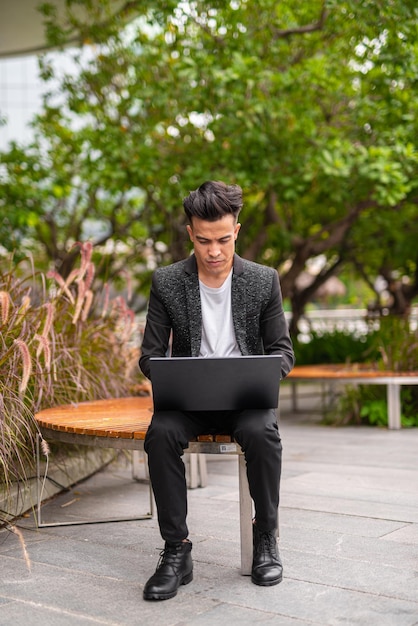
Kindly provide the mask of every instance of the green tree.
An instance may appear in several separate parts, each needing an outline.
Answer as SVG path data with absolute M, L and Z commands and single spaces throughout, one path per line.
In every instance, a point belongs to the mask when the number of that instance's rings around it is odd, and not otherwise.
M 54 31 L 55 43 L 77 28 L 83 41 L 99 41 L 96 47 L 83 48 L 75 54 L 77 70 L 63 79 L 59 100 L 49 95 L 35 124 L 38 133 L 31 146 L 14 146 L 1 158 L 4 165 L 0 210 L 7 216 L 16 211 L 15 223 L 7 225 L 7 245 L 32 235 L 64 274 L 72 268 L 69 243 L 87 236 L 89 219 L 95 227 L 97 245 L 113 241 L 104 257 L 107 273 L 124 263 L 142 272 L 151 251 L 159 263 L 180 258 L 188 251 L 180 199 L 206 178 L 221 178 L 244 186 L 245 210 L 238 251 L 249 258 L 268 263 L 280 269 L 283 293 L 292 303 L 294 333 L 301 314 L 318 287 L 330 276 L 350 264 L 372 286 L 378 274 L 386 276 L 396 310 L 404 312 L 418 293 L 416 240 L 417 232 L 417 46 L 418 15 L 415 1 L 389 3 L 376 0 L 315 0 L 305 4 L 294 0 L 247 2 L 235 0 L 229 3 L 196 1 L 188 3 L 126 2 L 119 18 L 91 30 L 72 17 L 66 30 Z M 310 286 L 299 289 L 295 283 L 309 260 L 321 254 L 326 260 L 323 269 Z M 44 79 L 52 78 L 55 73 L 47 58 L 42 61 Z M 120 241 L 127 247 L 122 260 L 115 257 Z M 124 28 L 128 10 L 136 12 L 137 18 Z

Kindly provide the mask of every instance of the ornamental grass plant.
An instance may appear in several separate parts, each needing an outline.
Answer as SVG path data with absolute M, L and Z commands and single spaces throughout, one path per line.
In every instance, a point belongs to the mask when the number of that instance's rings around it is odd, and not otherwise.
M 138 349 L 134 344 L 136 329 L 134 314 L 123 297 L 110 298 L 108 285 L 96 292 L 93 288 L 95 269 L 92 259 L 92 244 L 77 244 L 80 251 L 80 262 L 66 279 L 52 270 L 46 275 L 36 272 L 29 258 L 18 264 L 10 259 L 0 267 L 0 488 L 4 499 L 13 484 L 23 484 L 35 471 L 35 447 L 37 431 L 34 414 L 43 408 L 60 404 L 124 396 L 133 394 L 139 378 L 137 365 Z
M 380 320 L 380 326 L 378 334 L 373 339 L 374 349 L 380 354 L 376 364 L 377 369 L 395 372 L 418 372 L 418 327 L 413 327 L 409 318 L 393 316 L 383 316 Z M 388 423 L 386 389 L 380 385 L 359 385 L 358 387 L 347 390 L 347 395 L 342 400 L 341 409 L 346 421 L 352 423 L 373 425 L 386 427 Z M 402 427 L 418 427 L 418 389 L 416 385 L 404 385 L 401 389 L 401 421 Z
M 409 318 L 391 315 L 379 317 L 378 329 L 374 320 L 370 331 L 365 336 L 357 336 L 347 331 L 311 332 L 311 342 L 304 344 L 295 342 L 296 363 L 300 364 L 333 363 L 344 363 L 348 366 L 360 363 L 378 371 L 407 372 L 418 372 L 418 329 Z M 386 388 L 381 385 L 347 385 L 341 393 L 335 395 L 335 401 L 328 407 L 324 423 L 330 425 L 369 425 L 387 427 L 388 419 Z M 401 422 L 403 427 L 418 427 L 418 387 L 414 385 L 403 385 L 401 389 Z

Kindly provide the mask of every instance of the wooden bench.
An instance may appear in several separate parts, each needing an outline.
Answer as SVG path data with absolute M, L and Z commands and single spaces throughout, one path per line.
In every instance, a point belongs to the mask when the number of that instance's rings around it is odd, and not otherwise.
M 150 396 L 124 398 L 103 400 L 60 406 L 43 410 L 35 415 L 41 435 L 46 441 L 50 440 L 73 444 L 79 444 L 97 447 L 136 451 L 144 451 L 144 438 L 153 413 L 152 399 Z M 191 481 L 195 483 L 196 463 L 200 461 L 201 484 L 205 484 L 205 465 L 198 455 L 211 454 L 238 454 L 241 558 L 241 574 L 246 575 L 251 574 L 252 556 L 252 502 L 249 492 L 244 455 L 239 445 L 226 435 L 203 435 L 196 441 L 190 441 L 186 452 L 190 453 L 191 471 Z M 150 490 L 150 511 L 139 517 L 132 518 L 71 522 L 43 523 L 41 515 L 41 499 L 40 443 L 38 437 L 37 448 L 38 500 L 37 505 L 37 527 L 104 522 L 111 522 L 150 518 L 153 514 L 153 500 Z
M 328 365 L 317 365 L 295 366 L 286 379 L 292 384 L 292 409 L 297 412 L 297 383 L 304 381 L 328 383 L 340 382 L 367 385 L 387 385 L 388 429 L 401 429 L 401 410 L 400 389 L 401 385 L 418 385 L 418 372 L 406 372 L 380 371 L 364 364 L 338 365 L 326 364 Z

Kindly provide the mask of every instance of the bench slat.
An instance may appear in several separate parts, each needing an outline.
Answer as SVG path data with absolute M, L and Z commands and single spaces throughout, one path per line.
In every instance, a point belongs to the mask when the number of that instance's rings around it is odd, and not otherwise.
M 62 432 L 92 436 L 140 440 L 144 440 L 153 412 L 152 396 L 136 396 L 125 398 L 109 399 L 57 406 L 42 410 L 35 415 L 35 419 L 40 427 Z M 203 442 L 211 442 L 228 443 L 232 441 L 229 435 L 200 435 L 197 440 Z
M 355 379 L 359 378 L 370 379 L 374 378 L 391 379 L 395 378 L 408 379 L 408 378 L 417 379 L 418 372 L 414 371 L 405 371 L 399 372 L 374 368 L 367 364 L 360 364 L 329 364 L 305 365 L 295 366 L 290 372 L 287 377 L 289 379 L 295 379 L 299 378 L 304 379 Z

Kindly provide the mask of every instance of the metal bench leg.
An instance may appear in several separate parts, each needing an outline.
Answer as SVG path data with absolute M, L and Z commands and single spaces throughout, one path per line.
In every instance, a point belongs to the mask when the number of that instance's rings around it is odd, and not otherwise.
M 154 515 L 155 503 L 149 473 L 147 455 L 144 450 L 134 449 L 131 454 L 132 479 L 140 483 L 145 483 L 148 485 L 149 493 L 149 516 L 151 519 Z
M 199 487 L 207 487 L 207 477 L 206 456 L 202 453 L 185 453 L 185 457 L 186 467 L 188 471 L 188 488 L 193 489 Z
M 293 414 L 298 412 L 297 393 L 297 383 L 293 381 L 291 381 L 291 402 L 292 410 Z
M 246 469 L 246 464 L 244 454 L 239 454 L 239 491 L 240 513 L 240 526 L 241 548 L 241 575 L 250 575 L 252 566 L 253 546 L 252 516 L 253 518 L 252 500 L 250 495 Z
M 190 489 L 198 488 L 199 484 L 198 467 L 198 463 L 197 454 L 187 454 L 187 460 L 189 471 L 189 478 L 188 485 Z
M 75 520 L 60 522 L 43 522 L 41 517 L 42 507 L 42 497 L 46 481 L 51 480 L 63 489 L 67 489 L 61 485 L 59 485 L 52 478 L 48 477 L 48 462 L 47 462 L 44 475 L 41 475 L 40 462 L 40 443 L 41 437 L 38 433 L 36 440 L 36 468 L 37 478 L 37 509 L 36 524 L 37 528 L 57 527 L 62 526 L 85 525 L 90 524 L 145 520 L 153 517 L 154 507 L 151 485 L 149 483 L 149 512 L 139 515 L 119 518 Z
M 132 479 L 138 481 L 138 482 L 149 481 L 148 466 L 145 452 L 142 450 L 132 450 L 131 456 Z
M 198 454 L 198 468 L 200 480 L 200 487 L 206 487 L 207 485 L 207 468 L 206 455 L 202 453 Z
M 388 418 L 388 429 L 401 429 L 401 413 L 400 390 L 400 385 L 393 383 L 387 383 L 387 396 Z

